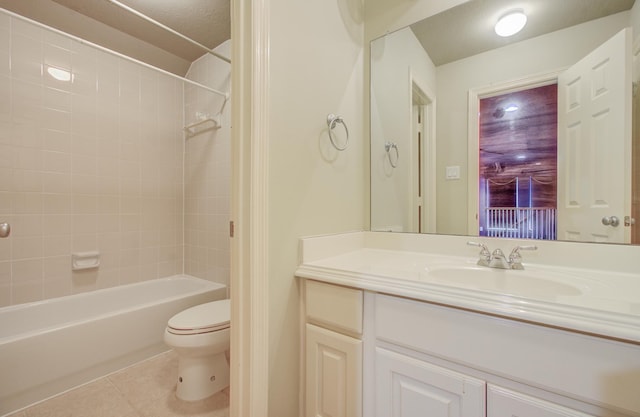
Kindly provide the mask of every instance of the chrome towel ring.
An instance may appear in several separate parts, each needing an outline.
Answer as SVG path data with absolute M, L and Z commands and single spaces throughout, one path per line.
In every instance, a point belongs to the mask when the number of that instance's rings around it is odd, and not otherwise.
M 385 150 L 390 163 L 393 168 L 396 168 L 399 158 L 399 153 L 397 144 L 392 142 L 387 141 L 385 144 Z M 390 152 L 391 148 L 395 150 L 395 162 L 394 162 Z
M 349 134 L 348 129 L 344 121 L 341 116 L 332 114 L 327 115 L 327 121 L 329 137 L 332 145 L 339 151 L 344 151 L 348 147 L 349 139 Z M 335 139 L 333 134 L 333 130 L 338 123 L 342 124 L 346 133 L 346 139 L 343 147 L 341 147 L 336 144 Z

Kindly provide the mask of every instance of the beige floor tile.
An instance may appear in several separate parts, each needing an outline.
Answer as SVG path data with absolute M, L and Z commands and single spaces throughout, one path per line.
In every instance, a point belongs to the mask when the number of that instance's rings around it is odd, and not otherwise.
M 163 398 L 174 394 L 176 381 L 178 365 L 177 357 L 173 351 L 168 352 L 157 356 L 111 375 L 107 377 L 111 382 L 127 399 L 133 405 L 134 405 L 159 398 Z
M 135 410 L 112 384 L 107 379 L 102 379 L 78 388 L 44 402 L 36 405 L 25 410 L 27 417 L 133 417 L 137 416 Z
M 229 397 L 227 392 L 222 391 L 204 400 L 192 402 L 188 402 L 180 400 L 175 396 L 175 391 L 172 396 L 168 396 L 160 401 L 152 401 L 136 406 L 141 417 L 229 417 Z
M 175 395 L 175 387 L 177 375 L 177 355 L 170 351 L 91 383 L 83 386 L 14 414 L 8 417 L 213 417 L 229 417 L 229 387 L 219 393 L 202 401 L 192 402 L 180 401 Z
M 19 412 L 18 412 L 5 416 L 8 417 L 27 417 L 25 412 L 23 411 Z

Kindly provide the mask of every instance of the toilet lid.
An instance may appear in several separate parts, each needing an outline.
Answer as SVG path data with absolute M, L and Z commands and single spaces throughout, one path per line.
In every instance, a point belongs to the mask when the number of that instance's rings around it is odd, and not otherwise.
M 187 309 L 173 316 L 168 322 L 169 332 L 177 334 L 188 334 L 209 332 L 228 328 L 230 325 L 230 300 L 226 299 L 207 303 L 195 306 Z

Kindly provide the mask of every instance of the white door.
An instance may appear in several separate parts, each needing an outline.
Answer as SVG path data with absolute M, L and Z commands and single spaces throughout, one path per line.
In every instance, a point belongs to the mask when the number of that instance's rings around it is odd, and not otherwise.
M 315 326 L 310 324 L 306 324 L 306 417 L 361 417 L 361 409 L 362 341 L 357 339 Z
M 558 240 L 609 242 L 628 242 L 630 238 L 629 228 L 624 226 L 624 216 L 630 214 L 631 202 L 630 192 L 631 146 L 631 36 L 630 29 L 624 29 L 558 77 Z M 612 220 L 614 215 L 620 221 L 618 226 L 603 224 L 603 218 Z
M 414 93 L 414 104 L 412 110 L 412 133 L 411 137 L 413 161 L 412 160 L 413 168 L 412 178 L 413 182 L 412 192 L 413 198 L 413 214 L 412 212 L 413 232 L 422 233 L 426 232 L 424 222 L 423 224 L 425 210 L 424 206 L 423 183 L 424 175 L 423 171 L 425 167 L 423 159 L 424 139 L 424 128 L 423 121 L 424 109 L 422 104 L 415 102 L 415 90 Z
M 435 233 L 436 227 L 435 163 L 435 97 L 414 72 L 410 70 L 411 98 L 411 136 L 409 154 L 410 161 L 401 162 L 399 154 L 394 153 L 398 150 L 392 150 L 388 157 L 401 163 L 408 163 L 410 167 L 410 188 L 409 192 L 412 197 L 409 216 L 412 223 L 411 231 L 421 233 Z
M 472 377 L 413 358 L 381 348 L 376 348 L 376 399 L 376 417 L 483 417 L 485 413 L 485 382 Z

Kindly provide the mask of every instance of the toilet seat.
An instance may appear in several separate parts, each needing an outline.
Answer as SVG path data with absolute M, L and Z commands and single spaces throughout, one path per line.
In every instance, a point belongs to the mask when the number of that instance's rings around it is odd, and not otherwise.
M 191 335 L 214 332 L 226 329 L 230 327 L 230 300 L 226 299 L 203 304 L 192 307 L 177 314 L 168 321 L 167 332 L 178 335 Z

